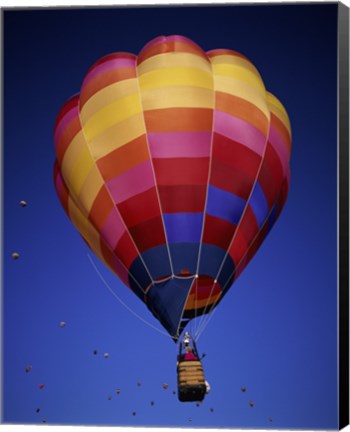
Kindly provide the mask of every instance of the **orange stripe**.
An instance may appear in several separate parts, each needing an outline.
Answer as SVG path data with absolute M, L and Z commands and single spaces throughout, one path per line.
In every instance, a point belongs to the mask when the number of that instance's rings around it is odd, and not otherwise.
M 102 230 L 102 229 L 107 218 L 112 210 L 114 205 L 107 190 L 105 186 L 103 185 L 94 201 L 91 209 L 89 215 L 89 219 L 94 225 L 98 231 Z
M 262 111 L 253 104 L 243 99 L 233 95 L 220 92 L 216 92 L 216 109 L 227 113 L 231 115 L 241 119 L 251 124 L 264 134 L 267 137 L 269 127 L 268 120 Z
M 117 68 L 98 76 L 82 89 L 80 100 L 80 107 L 82 108 L 87 101 L 96 93 L 100 90 L 110 85 L 120 81 L 129 79 L 136 78 L 136 68 Z
M 118 148 L 97 161 L 97 166 L 101 173 L 105 181 L 106 181 L 145 161 L 149 159 L 149 154 L 146 136 L 143 135 Z
M 204 108 L 167 108 L 169 109 L 150 110 L 144 112 L 144 116 L 146 127 L 148 133 L 159 132 L 173 132 L 180 131 L 178 132 L 193 131 L 211 131 L 213 123 L 213 110 Z
M 219 300 L 221 296 L 221 292 L 215 295 L 211 295 L 209 300 L 208 298 L 203 300 L 196 300 L 194 296 L 190 295 L 187 300 L 185 307 L 185 310 L 191 310 L 200 309 L 204 307 L 206 307 L 211 308 L 212 304 Z

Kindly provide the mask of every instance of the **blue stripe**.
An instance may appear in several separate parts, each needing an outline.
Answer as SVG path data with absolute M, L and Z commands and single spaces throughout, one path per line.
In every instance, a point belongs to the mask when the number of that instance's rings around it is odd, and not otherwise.
M 181 242 L 197 243 L 200 241 L 202 228 L 203 217 L 203 213 L 165 213 L 163 217 L 167 235 L 168 243 L 183 243 Z
M 226 256 L 226 251 L 216 246 L 203 243 L 202 246 L 200 260 L 199 274 L 204 274 L 210 276 L 215 279 L 222 264 L 222 268 L 219 275 L 218 281 L 222 287 L 226 286 L 225 289 L 227 289 L 231 286 L 232 280 L 230 284 L 229 280 L 231 276 L 234 272 L 235 267 L 232 258 L 228 253 Z
M 196 273 L 198 257 L 199 247 L 199 243 L 174 243 L 169 245 L 173 268 L 175 274 L 180 274 L 182 270 L 188 270 L 191 275 Z
M 142 253 L 141 256 L 151 275 L 153 280 L 171 275 L 171 270 L 168 250 L 166 244 L 164 244 L 147 250 Z
M 246 204 L 245 200 L 229 192 L 223 190 L 209 184 L 208 193 L 208 198 L 206 212 L 211 215 L 215 216 L 228 221 L 234 224 L 238 224 Z
M 275 204 L 270 215 L 268 219 L 268 232 L 267 230 L 268 234 L 274 225 L 276 221 L 277 217 L 277 205 Z
M 258 222 L 259 228 L 262 226 L 268 214 L 268 205 L 263 191 L 258 182 L 256 182 L 253 192 L 249 201 L 251 207 Z

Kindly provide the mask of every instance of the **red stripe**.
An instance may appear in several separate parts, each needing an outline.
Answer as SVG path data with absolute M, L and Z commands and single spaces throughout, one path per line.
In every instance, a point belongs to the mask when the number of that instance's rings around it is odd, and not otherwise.
M 234 168 L 221 160 L 213 159 L 212 163 L 210 180 L 210 184 L 211 184 L 221 189 L 229 192 L 246 200 L 247 200 L 250 194 L 253 185 L 256 177 L 248 176 L 243 172 L 236 168 Z
M 116 255 L 123 263 L 126 267 L 128 269 L 129 269 L 132 263 L 136 258 L 138 255 L 138 253 L 136 249 L 134 244 L 131 239 L 128 232 L 125 232 L 119 240 L 114 250 L 114 251 Z
M 250 206 L 251 205 L 248 205 L 243 216 L 243 218 L 240 223 L 238 229 L 243 235 L 245 238 L 247 244 L 249 245 L 258 231 L 259 229 L 257 221 L 253 211 Z
M 62 133 L 58 142 L 56 145 L 56 153 L 57 159 L 59 164 L 61 164 L 65 153 L 67 149 L 76 135 L 80 132 L 81 128 L 81 125 L 80 120 L 77 116 L 66 128 Z
M 207 214 L 205 216 L 205 221 L 203 239 L 203 243 L 205 243 L 217 246 L 222 249 L 227 250 L 236 228 L 236 226 L 227 221 L 211 215 Z
M 166 243 L 166 240 L 164 232 L 163 224 L 161 216 L 157 216 L 157 217 L 146 221 L 139 224 L 131 228 L 130 229 L 130 233 L 139 250 L 141 253 L 146 250 Z
M 67 100 L 60 110 L 59 113 L 56 118 L 54 126 L 54 133 L 55 131 L 57 126 L 62 119 L 69 111 L 79 105 L 79 94 L 76 94 Z
M 248 244 L 246 239 L 242 230 L 241 231 L 240 229 L 235 232 L 235 236 L 233 244 L 231 244 L 229 251 L 229 253 L 233 260 L 235 264 L 236 267 L 240 261 L 242 257 L 245 253 L 248 247 Z
M 214 279 L 208 276 L 200 276 L 192 286 L 190 293 L 196 296 L 197 300 L 201 300 L 206 299 L 212 296 L 216 296 L 222 292 L 218 283 L 214 284 Z
M 184 158 L 162 159 L 153 159 L 153 164 L 155 171 L 158 186 L 159 185 L 202 185 L 207 183 L 208 172 L 209 168 L 209 158 Z
M 118 205 L 118 209 L 127 227 L 129 228 L 156 217 L 160 215 L 160 211 L 159 207 L 157 194 L 155 189 L 153 186 L 152 188 L 125 201 L 119 204 Z
M 214 141 L 212 155 L 213 159 L 217 159 L 237 169 L 246 175 L 248 178 L 255 177 L 261 161 L 261 157 L 256 153 L 245 146 L 230 139 L 215 132 L 214 135 Z
M 69 192 L 65 183 L 58 165 L 58 164 L 56 160 L 54 167 L 54 174 L 56 191 L 58 195 L 59 199 L 64 210 L 68 216 L 69 218 L 68 204 L 69 196 Z
M 203 212 L 205 202 L 207 186 L 205 185 L 159 185 L 158 190 L 162 206 L 163 213 L 192 213 Z

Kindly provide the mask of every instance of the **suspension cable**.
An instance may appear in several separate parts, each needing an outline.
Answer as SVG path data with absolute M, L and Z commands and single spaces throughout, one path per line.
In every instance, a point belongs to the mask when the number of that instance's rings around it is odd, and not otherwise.
M 107 281 L 106 281 L 89 254 L 87 254 L 89 260 L 95 271 L 105 286 L 114 297 L 118 300 L 120 304 L 124 306 L 129 312 L 140 320 L 147 325 L 163 335 L 168 336 L 166 337 L 172 338 L 169 334 L 153 325 L 139 315 L 126 304 L 114 291 L 110 286 Z

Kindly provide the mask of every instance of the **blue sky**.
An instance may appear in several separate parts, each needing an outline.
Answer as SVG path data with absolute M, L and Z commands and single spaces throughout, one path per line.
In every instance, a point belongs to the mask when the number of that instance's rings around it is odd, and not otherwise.
M 3 421 L 8 423 L 88 425 L 236 428 L 268 428 L 337 429 L 337 203 L 336 199 L 337 141 L 337 49 L 336 4 L 309 5 L 107 9 L 65 9 L 9 11 L 4 13 L 3 162 L 3 376 Z M 198 343 L 199 350 L 207 353 L 203 365 L 212 390 L 201 406 L 180 403 L 172 392 L 176 390 L 176 344 L 134 316 L 108 290 L 90 262 L 89 255 L 107 283 L 136 314 L 161 329 L 150 313 L 91 253 L 64 213 L 55 194 L 52 171 L 54 159 L 53 126 L 58 110 L 66 99 L 78 91 L 86 71 L 98 58 L 115 51 L 139 52 L 145 43 L 161 34 L 181 34 L 192 39 L 204 49 L 229 48 L 243 53 L 257 66 L 268 89 L 280 99 L 289 113 L 293 133 L 290 193 L 281 217 L 257 254 L 217 309 Z M 15 261 L 10 257 L 15 250 L 21 258 Z M 25 209 L 18 204 L 22 200 L 29 202 Z M 24 371 L 28 364 L 33 365 L 29 374 Z M 162 389 L 162 383 L 170 384 L 167 390 Z

